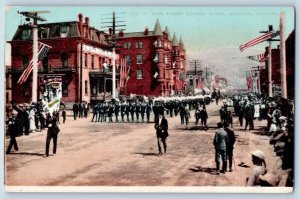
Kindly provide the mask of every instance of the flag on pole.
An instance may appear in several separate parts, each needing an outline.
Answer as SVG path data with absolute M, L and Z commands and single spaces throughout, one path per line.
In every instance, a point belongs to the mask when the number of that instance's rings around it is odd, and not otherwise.
M 261 62 L 261 63 L 266 61 L 266 57 L 264 53 L 254 56 L 247 56 L 247 58 L 255 61 Z
M 267 33 L 252 40 L 251 40 L 248 42 L 240 46 L 239 48 L 241 52 L 247 48 L 251 47 L 267 40 L 275 37 L 279 35 L 280 35 L 280 31 L 275 31 L 277 32 L 271 31 L 269 32 L 267 32 Z
M 47 56 L 47 52 L 48 52 L 51 47 L 52 49 L 52 47 L 41 42 L 39 42 L 38 47 L 38 61 L 37 65 L 39 64 L 41 60 L 42 60 Z M 30 74 L 33 69 L 33 60 L 31 60 L 29 64 L 25 70 L 24 70 L 17 83 L 20 84 L 25 83 L 28 78 Z

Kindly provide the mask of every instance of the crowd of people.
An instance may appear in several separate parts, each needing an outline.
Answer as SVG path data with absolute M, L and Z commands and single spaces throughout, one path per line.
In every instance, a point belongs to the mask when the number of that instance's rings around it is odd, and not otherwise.
M 228 97 L 223 102 L 219 111 L 220 120 L 217 124 L 217 129 L 213 140 L 213 144 L 215 148 L 215 158 L 217 174 L 229 172 L 233 172 L 233 152 L 236 139 L 233 129 L 233 115 L 238 118 L 239 126 L 250 131 L 255 129 L 254 124 L 254 120 L 267 120 L 265 133 L 271 136 L 270 144 L 273 144 L 277 156 L 281 157 L 283 163 L 282 170 L 289 170 L 287 184 L 291 186 L 293 179 L 294 121 L 294 108 L 292 102 L 281 98 L 276 99 L 252 94 L 242 94 Z M 138 123 L 150 123 L 151 113 L 153 115 L 158 147 L 158 154 L 161 155 L 167 151 L 167 139 L 169 135 L 168 121 L 165 116 L 173 117 L 180 116 L 180 121 L 181 125 L 188 125 L 191 117 L 191 111 L 194 110 L 195 124 L 197 126 L 200 120 L 201 125 L 207 127 L 208 114 L 206 110 L 207 101 L 200 99 L 170 99 L 166 100 L 156 99 L 147 100 L 141 99 L 133 100 L 114 100 L 107 102 L 103 101 L 92 105 L 92 116 L 91 122 Z M 35 130 L 40 130 L 47 129 L 46 150 L 46 156 L 49 156 L 49 144 L 52 139 L 54 144 L 53 153 L 56 154 L 57 137 L 60 130 L 57 124 L 60 123 L 58 110 L 51 115 L 44 112 L 42 108 L 38 104 L 25 109 L 18 106 L 9 106 L 7 110 L 8 116 L 7 125 L 7 129 L 11 139 L 8 147 L 5 153 L 9 154 L 12 149 L 18 150 L 18 146 L 16 141 L 16 137 L 24 134 L 26 135 Z M 251 154 L 254 167 L 252 172 L 246 182 L 246 186 L 277 186 L 279 182 L 274 183 L 268 182 L 268 178 L 279 179 L 279 176 L 267 170 L 266 163 L 267 158 L 262 150 L 257 150 Z M 87 118 L 89 113 L 89 104 L 85 102 L 73 104 L 73 110 L 74 121 L 78 118 Z M 63 124 L 66 120 L 66 110 L 62 109 Z M 17 115 L 10 114 L 12 109 L 17 110 Z M 232 108 L 229 108 L 228 101 L 231 101 Z M 233 110 L 234 114 L 229 110 Z

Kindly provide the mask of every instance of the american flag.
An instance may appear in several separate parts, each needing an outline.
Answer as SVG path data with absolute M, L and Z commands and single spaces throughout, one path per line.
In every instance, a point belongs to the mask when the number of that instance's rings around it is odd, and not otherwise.
M 41 60 L 42 60 L 46 57 L 48 52 L 51 47 L 50 46 L 45 44 L 41 42 L 39 42 L 38 47 L 38 61 L 37 65 L 39 64 Z M 17 83 L 20 84 L 25 83 L 28 78 L 30 74 L 33 69 L 33 60 L 31 60 L 29 64 L 25 70 L 24 70 Z
M 280 35 L 280 31 L 275 31 L 277 32 L 271 31 L 267 33 L 248 42 L 240 46 L 239 48 L 241 52 L 247 48 L 251 47 L 265 41 L 275 37 L 279 35 Z
M 247 56 L 247 58 L 248 58 L 255 61 L 261 62 L 261 63 L 266 61 L 266 57 L 264 53 L 254 56 Z
M 120 62 L 120 87 L 124 87 L 126 86 L 126 82 L 128 77 L 128 75 L 130 68 L 127 69 L 126 63 L 126 59 L 121 59 Z

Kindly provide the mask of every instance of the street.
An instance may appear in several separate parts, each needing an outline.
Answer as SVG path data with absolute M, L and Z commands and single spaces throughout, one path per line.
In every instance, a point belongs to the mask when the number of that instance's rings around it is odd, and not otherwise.
M 169 123 L 169 136 L 167 140 L 168 147 L 166 155 L 158 156 L 157 140 L 153 123 L 91 123 L 92 113 L 86 118 L 74 120 L 71 111 L 67 111 L 67 119 L 65 124 L 59 124 L 60 132 L 58 136 L 58 143 L 57 154 L 52 154 L 52 142 L 50 146 L 50 157 L 45 157 L 46 131 L 32 133 L 28 136 L 17 137 L 19 151 L 14 151 L 5 157 L 5 184 L 11 186 L 142 186 L 245 186 L 246 179 L 251 171 L 252 164 L 251 159 L 251 152 L 260 149 L 265 153 L 268 171 L 271 171 L 276 162 L 277 158 L 269 142 L 270 138 L 263 134 L 263 129 L 266 125 L 266 121 L 254 121 L 255 129 L 251 132 L 238 125 L 238 118 L 234 117 L 233 127 L 236 137 L 234 152 L 234 161 L 233 172 L 226 172 L 226 174 L 216 175 L 215 170 L 215 153 L 213 142 L 217 123 L 220 119 L 218 110 L 222 106 L 212 103 L 207 106 L 209 130 L 201 130 L 200 125 L 195 126 L 194 111 L 191 111 L 190 125 L 180 125 L 180 116 L 174 117 L 166 116 Z M 242 162 L 251 167 L 250 168 L 238 166 Z M 9 138 L 5 138 L 6 147 L 9 143 Z

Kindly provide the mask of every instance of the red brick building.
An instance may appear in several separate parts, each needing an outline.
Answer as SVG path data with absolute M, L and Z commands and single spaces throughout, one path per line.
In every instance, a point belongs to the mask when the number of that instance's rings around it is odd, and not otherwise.
M 181 36 L 178 42 L 175 32 L 172 39 L 167 26 L 163 32 L 162 30 L 159 21 L 157 20 L 153 31 L 149 31 L 148 28 L 141 32 L 124 33 L 120 32 L 118 36 L 118 44 L 123 47 L 119 50 L 120 58 L 122 59 L 126 59 L 126 64 L 129 69 L 129 78 L 125 86 L 121 89 L 121 93 L 127 95 L 131 93 L 140 95 L 155 96 L 168 96 L 181 93 L 185 89 L 186 63 L 186 52 Z
M 294 98 L 295 80 L 295 31 L 293 30 L 289 35 L 285 42 L 286 52 L 286 72 L 287 86 L 287 90 L 288 98 Z M 281 83 L 280 61 L 280 46 L 277 46 L 277 48 L 271 50 L 272 79 L 273 83 L 273 93 L 274 95 L 279 94 Z M 266 60 L 264 69 L 260 71 L 260 80 L 261 92 L 267 95 L 268 93 L 268 59 Z M 265 52 L 265 56 L 268 56 L 268 47 L 266 47 Z
M 38 41 L 46 44 L 52 47 L 47 54 L 47 57 L 42 60 L 38 66 L 38 74 L 39 78 L 49 75 L 61 76 L 63 85 L 63 102 L 70 103 L 81 101 L 87 101 L 103 99 L 104 93 L 112 93 L 112 75 L 111 68 L 112 52 L 107 43 L 107 38 L 109 35 L 90 26 L 88 16 L 83 20 L 82 14 L 78 14 L 78 21 L 38 24 Z M 26 25 L 20 25 L 13 38 L 9 43 L 11 44 L 11 66 L 7 68 L 7 77 L 11 77 L 10 87 L 11 89 L 11 101 L 17 103 L 29 102 L 31 98 L 31 89 L 32 75 L 30 75 L 27 81 L 23 84 L 16 84 L 23 71 L 28 65 L 32 57 L 32 29 Z
M 101 100 L 105 98 L 110 98 L 112 93 L 112 49 L 107 42 L 112 35 L 111 31 L 107 33 L 90 26 L 88 17 L 83 18 L 82 14 L 78 14 L 78 21 L 38 24 L 38 41 L 46 44 L 52 47 L 48 52 L 46 57 L 38 64 L 38 75 L 39 79 L 49 75 L 54 76 L 62 77 L 62 85 L 63 101 L 68 105 L 81 101 L 91 102 Z M 119 31 L 118 38 L 119 38 L 118 45 L 122 47 L 117 49 L 116 62 L 121 63 L 118 59 L 127 59 L 127 67 L 130 67 L 130 77 L 127 81 L 125 86 L 119 89 L 119 83 L 120 77 L 119 72 L 120 66 L 116 70 L 117 90 L 126 95 L 133 94 L 153 96 L 168 96 L 172 93 L 179 93 L 184 89 L 186 61 L 186 57 L 184 45 L 181 38 L 177 40 L 175 33 L 172 39 L 169 34 L 168 28 L 162 31 L 158 20 L 153 31 L 147 29 L 143 32 L 125 33 Z M 22 73 L 29 63 L 32 58 L 32 29 L 27 25 L 20 25 L 17 30 L 12 40 L 7 42 L 11 44 L 11 65 L 6 68 L 7 100 L 16 103 L 30 102 L 31 96 L 31 91 L 32 73 L 24 84 L 18 84 L 17 82 Z M 39 93 L 38 100 L 42 97 Z

